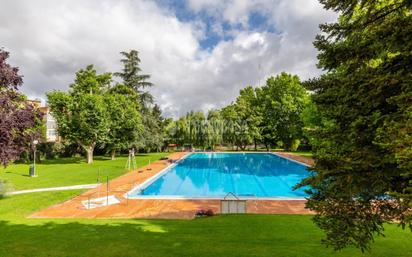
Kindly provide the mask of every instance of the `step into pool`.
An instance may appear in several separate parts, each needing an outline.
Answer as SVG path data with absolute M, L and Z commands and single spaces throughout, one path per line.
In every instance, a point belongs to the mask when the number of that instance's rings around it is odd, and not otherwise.
M 232 193 L 240 198 L 256 198 L 297 199 L 304 199 L 306 196 L 304 189 L 293 190 L 292 188 L 304 178 L 309 175 L 308 167 L 300 163 L 276 155 L 272 153 L 194 153 L 186 156 L 178 162 L 162 171 L 139 186 L 130 191 L 127 195 L 128 198 L 184 199 L 223 199 L 228 193 Z

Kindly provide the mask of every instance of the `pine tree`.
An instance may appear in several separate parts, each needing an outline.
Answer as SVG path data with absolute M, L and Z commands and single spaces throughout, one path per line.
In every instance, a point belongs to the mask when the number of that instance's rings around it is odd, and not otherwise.
M 319 67 L 325 69 L 327 74 L 307 82 L 308 88 L 314 92 L 313 99 L 323 124 L 313 133 L 316 164 L 313 168 L 313 175 L 301 184 L 311 186 L 310 197 L 307 206 L 318 214 L 314 218 L 315 223 L 326 232 L 325 243 L 339 249 L 353 245 L 363 250 L 368 249 L 375 234 L 383 234 L 383 223 L 396 220 L 403 226 L 408 225 L 412 228 L 412 76 L 412 0 L 375 0 L 371 1 L 357 0 L 320 0 L 326 8 L 342 13 L 337 23 L 321 25 L 322 34 L 318 35 L 314 44 L 319 51 Z

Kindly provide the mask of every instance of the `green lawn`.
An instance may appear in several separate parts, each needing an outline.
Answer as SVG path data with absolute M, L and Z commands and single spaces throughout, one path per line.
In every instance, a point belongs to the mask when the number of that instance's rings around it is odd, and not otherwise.
M 311 157 L 313 156 L 312 152 L 308 151 L 295 151 L 290 153 L 306 157 Z
M 173 256 L 181 257 L 186 256 L 206 257 L 213 256 L 257 256 L 261 257 L 268 256 L 360 256 L 364 257 L 409 256 L 412 251 L 411 232 L 402 230 L 395 225 L 386 225 L 386 238 L 378 237 L 370 253 L 361 254 L 359 250 L 352 248 L 336 253 L 320 244 L 322 233 L 312 222 L 310 216 L 288 215 L 234 215 L 192 220 L 146 220 L 58 219 L 27 219 L 28 214 L 68 199 L 82 192 L 81 190 L 68 191 L 46 192 L 12 196 L 0 200 L 0 256 L 142 256 L 152 257 Z M 26 176 L 28 165 L 13 165 L 0 173 L 0 177 L 9 179 L 18 189 L 90 183 L 95 182 L 98 167 L 103 173 L 108 171 L 111 178 L 124 173 L 125 157 L 112 161 L 100 156 L 93 165 L 86 165 L 82 159 L 72 158 L 45 162 L 38 167 L 39 178 L 31 178 Z M 137 157 L 138 167 L 158 159 L 165 154 L 150 154 Z
M 207 257 L 214 256 L 235 257 L 246 256 L 302 256 L 318 257 L 327 256 L 360 256 L 364 257 L 409 256 L 412 251 L 411 235 L 410 231 L 403 231 L 395 225 L 386 225 L 386 238 L 378 237 L 371 253 L 362 254 L 356 249 L 349 249 L 336 253 L 320 244 L 322 232 L 312 224 L 310 216 L 286 215 L 253 215 L 219 216 L 211 218 L 179 221 L 173 220 L 121 220 L 57 219 L 28 219 L 24 217 L 32 212 L 76 195 L 81 191 L 67 191 L 65 192 L 49 192 L 14 196 L 0 200 L 0 257 L 13 256 L 149 256 L 153 257 L 172 256 L 180 257 L 185 256 Z
M 5 169 L 0 167 L 0 179 L 8 181 L 15 190 L 62 186 L 96 183 L 99 170 L 100 170 L 101 177 L 104 181 L 107 175 L 111 179 L 127 172 L 125 168 L 127 157 L 119 157 L 115 160 L 111 160 L 107 157 L 96 156 L 92 165 L 85 163 L 85 158 L 81 157 L 65 158 L 50 160 L 45 160 L 41 163 L 36 165 L 36 170 L 38 177 L 28 177 L 29 164 L 17 164 L 11 165 Z M 141 167 L 157 160 L 161 157 L 169 154 L 166 153 L 152 153 L 148 154 L 140 154 L 136 156 L 137 167 Z

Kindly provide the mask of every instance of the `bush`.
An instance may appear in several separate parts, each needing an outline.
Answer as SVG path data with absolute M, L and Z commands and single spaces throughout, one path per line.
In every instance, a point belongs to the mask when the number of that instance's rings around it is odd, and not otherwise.
M 293 139 L 290 149 L 291 151 L 295 151 L 297 150 L 299 146 L 301 141 L 299 139 L 295 139 L 294 141 Z
M 210 209 L 206 210 L 200 209 L 202 210 L 198 210 L 195 215 L 195 217 L 209 217 L 214 216 L 214 214 L 213 210 Z

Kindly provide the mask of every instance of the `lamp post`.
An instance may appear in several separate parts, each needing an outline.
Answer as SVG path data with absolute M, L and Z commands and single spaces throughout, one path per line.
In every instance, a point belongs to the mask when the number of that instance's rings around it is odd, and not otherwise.
M 33 140 L 32 144 L 33 143 L 34 152 L 33 157 L 33 168 L 31 172 L 30 171 L 30 176 L 32 177 L 36 177 L 36 145 L 37 145 L 39 141 L 37 140 Z

